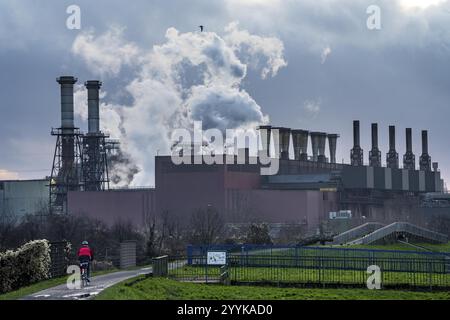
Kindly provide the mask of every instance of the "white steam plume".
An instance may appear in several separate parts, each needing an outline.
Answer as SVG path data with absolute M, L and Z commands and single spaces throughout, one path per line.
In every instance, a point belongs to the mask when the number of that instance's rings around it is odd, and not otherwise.
M 252 127 L 268 121 L 257 102 L 240 86 L 247 75 L 247 68 L 251 68 L 261 73 L 262 78 L 276 75 L 279 69 L 287 65 L 283 56 L 284 48 L 282 42 L 276 38 L 261 37 L 239 29 L 237 23 L 233 23 L 225 28 L 225 34 L 221 36 L 214 32 L 193 32 L 181 33 L 174 28 L 169 28 L 166 33 L 166 40 L 163 44 L 154 46 L 149 50 L 145 50 L 125 41 L 122 29 L 115 29 L 97 37 L 91 32 L 78 34 L 72 49 L 73 53 L 84 60 L 88 67 L 95 65 L 95 70 L 106 76 L 111 76 L 128 71 L 127 78 L 133 78 L 124 88 L 117 88 L 132 97 L 132 102 L 125 106 L 119 103 L 101 104 L 101 119 L 106 131 L 110 132 L 114 138 L 120 138 L 122 150 L 140 170 L 132 179 L 131 185 L 148 185 L 154 183 L 154 157 L 157 153 L 168 154 L 170 150 L 170 136 L 173 128 L 191 128 L 193 121 L 202 120 L 205 128 L 217 128 L 223 131 L 227 129 Z M 104 50 L 108 51 L 108 59 L 100 59 Z

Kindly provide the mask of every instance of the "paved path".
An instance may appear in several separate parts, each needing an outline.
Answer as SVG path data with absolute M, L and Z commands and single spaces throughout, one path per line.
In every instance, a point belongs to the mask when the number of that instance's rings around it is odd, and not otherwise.
M 118 283 L 137 276 L 151 273 L 152 269 L 150 266 L 146 268 L 138 269 L 130 271 L 121 271 L 94 277 L 91 278 L 91 284 L 87 287 L 80 289 L 71 290 L 67 288 L 66 284 L 48 289 L 23 297 L 22 300 L 84 300 L 92 298 L 105 289 Z

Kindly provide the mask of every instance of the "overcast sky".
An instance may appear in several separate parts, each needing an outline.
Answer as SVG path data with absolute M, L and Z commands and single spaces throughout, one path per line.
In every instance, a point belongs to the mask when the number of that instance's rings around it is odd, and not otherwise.
M 449 119 L 450 115 L 450 3 L 438 0 L 334 1 L 300 0 L 158 1 L 133 0 L 129 1 L 110 0 L 106 1 L 1 0 L 0 7 L 0 178 L 40 178 L 50 173 L 55 140 L 50 134 L 51 127 L 59 127 L 59 88 L 55 80 L 59 75 L 74 75 L 80 79 L 79 83 L 92 79 L 99 79 L 104 81 L 105 101 L 109 106 L 130 104 L 131 97 L 117 89 L 131 84 L 136 76 L 137 62 L 128 62 L 142 52 L 152 59 L 155 46 L 166 44 L 176 35 L 167 30 L 176 30 L 181 35 L 195 36 L 199 25 L 204 25 L 208 34 L 215 35 L 230 45 L 230 23 L 237 22 L 239 32 L 245 31 L 258 37 L 246 39 L 263 50 L 266 45 L 273 51 L 261 53 L 267 57 L 282 57 L 277 63 L 267 62 L 270 72 L 269 76 L 261 76 L 265 68 L 252 68 L 252 62 L 239 55 L 232 67 L 248 66 L 245 76 L 239 75 L 240 98 L 250 102 L 254 119 L 259 117 L 259 106 L 263 116 L 270 119 L 271 124 L 339 134 L 337 160 L 348 162 L 352 143 L 352 119 L 361 120 L 361 140 L 366 163 L 370 147 L 370 123 L 379 122 L 379 141 L 384 163 L 388 145 L 388 125 L 397 126 L 397 149 L 401 159 L 405 151 L 405 127 L 413 127 L 413 145 L 417 166 L 420 153 L 420 130 L 429 129 L 429 149 L 432 160 L 438 162 L 446 180 L 450 179 Z M 101 68 L 103 62 L 90 61 L 89 56 L 98 46 L 107 51 L 110 45 L 105 39 L 113 41 L 108 62 L 121 70 Z M 81 8 L 81 30 L 68 30 L 66 8 L 73 3 Z M 380 8 L 381 30 L 368 30 L 366 9 L 372 4 Z M 149 90 L 147 99 L 158 101 L 158 90 Z M 119 40 L 109 39 L 112 30 L 120 30 Z M 151 184 L 150 178 L 145 177 L 140 184 Z M 81 119 L 77 120 L 83 130 L 87 126 Z M 113 45 L 117 45 L 121 51 L 117 54 Z M 117 55 L 119 65 L 113 65 Z

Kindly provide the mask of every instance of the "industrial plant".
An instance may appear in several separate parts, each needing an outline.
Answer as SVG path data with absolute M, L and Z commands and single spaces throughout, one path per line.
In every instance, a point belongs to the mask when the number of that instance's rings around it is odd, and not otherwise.
M 437 163 L 432 161 L 428 151 L 428 131 L 422 131 L 422 150 L 417 162 L 412 146 L 412 128 L 406 128 L 406 150 L 401 167 L 396 145 L 396 126 L 389 126 L 389 147 L 386 154 L 386 166 L 382 166 L 382 152 L 378 142 L 378 123 L 373 123 L 370 128 L 372 144 L 365 163 L 365 154 L 360 139 L 361 128 L 359 120 L 353 121 L 353 147 L 349 152 L 349 164 L 336 162 L 339 134 L 271 126 L 267 125 L 258 127 L 265 155 L 279 158 L 280 166 L 277 174 L 269 176 L 261 175 L 259 162 L 248 161 L 244 164 L 174 164 L 170 155 L 158 155 L 155 159 L 155 188 L 110 188 L 111 155 L 121 147 L 100 130 L 100 113 L 99 91 L 102 85 L 101 81 L 87 81 L 85 85 L 88 93 L 88 133 L 83 133 L 74 123 L 74 85 L 78 80 L 70 75 L 57 78 L 61 94 L 61 126 L 50 131 L 55 140 L 55 150 L 50 174 L 47 178 L 36 181 L 0 181 L 0 215 L 12 214 L 19 215 L 42 213 L 47 205 L 49 213 L 87 216 L 101 220 L 110 225 L 119 220 L 128 220 L 137 226 L 142 225 L 147 217 L 169 212 L 182 223 L 186 221 L 193 211 L 203 208 L 212 207 L 219 212 L 227 224 L 244 224 L 252 222 L 264 222 L 275 228 L 285 225 L 297 225 L 307 232 L 316 232 L 324 222 L 334 225 L 336 221 L 346 221 L 346 229 L 369 222 L 381 223 L 385 225 L 401 221 L 425 227 L 437 216 L 450 216 L 450 198 L 444 187 Z M 272 137 L 273 130 L 279 131 L 279 139 Z M 278 152 L 274 155 L 269 151 L 274 147 Z M 312 155 L 307 153 L 311 142 Z

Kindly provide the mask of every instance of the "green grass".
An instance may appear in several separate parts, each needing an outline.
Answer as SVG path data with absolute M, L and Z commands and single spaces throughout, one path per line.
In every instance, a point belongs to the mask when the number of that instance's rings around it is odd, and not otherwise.
M 235 267 L 230 269 L 230 278 L 232 281 L 247 282 L 298 283 L 303 283 L 318 284 L 325 283 L 332 284 L 365 285 L 368 275 L 365 270 L 337 270 L 327 269 L 320 271 L 317 269 L 292 268 Z M 390 285 L 403 285 L 430 286 L 430 280 L 434 287 L 446 287 L 450 286 L 450 274 L 440 274 L 436 273 L 432 274 L 430 278 L 428 273 L 382 272 L 382 283 L 387 286 Z M 184 266 L 170 271 L 169 276 L 178 279 L 185 279 L 201 281 L 205 280 L 205 267 Z M 209 279 L 218 279 L 220 274 L 219 268 L 209 267 L 208 272 Z
M 390 250 L 413 251 L 417 251 L 421 252 L 423 250 L 401 243 L 394 243 L 396 244 L 380 245 L 354 245 L 348 246 L 342 245 L 333 246 L 337 248 L 362 249 L 371 249 Z M 450 242 L 445 244 L 439 244 L 417 243 L 412 243 L 414 244 L 436 252 L 445 252 L 450 253 Z
M 290 288 L 261 287 L 251 286 L 232 286 L 197 284 L 180 282 L 172 280 L 160 278 L 149 278 L 139 277 L 142 281 L 130 284 L 137 279 L 128 280 L 105 290 L 95 298 L 99 300 L 321 300 L 406 300 L 422 300 L 439 299 L 450 300 L 450 292 L 419 292 L 384 290 L 352 289 L 312 289 Z
M 45 280 L 10 292 L 0 295 L 0 300 L 16 300 L 28 295 L 30 295 L 38 292 L 44 290 L 57 286 L 64 284 L 67 280 L 67 276 L 57 278 Z M 119 271 L 117 269 L 108 270 L 95 272 L 92 273 L 92 276 L 97 276 L 107 274 L 112 272 Z

